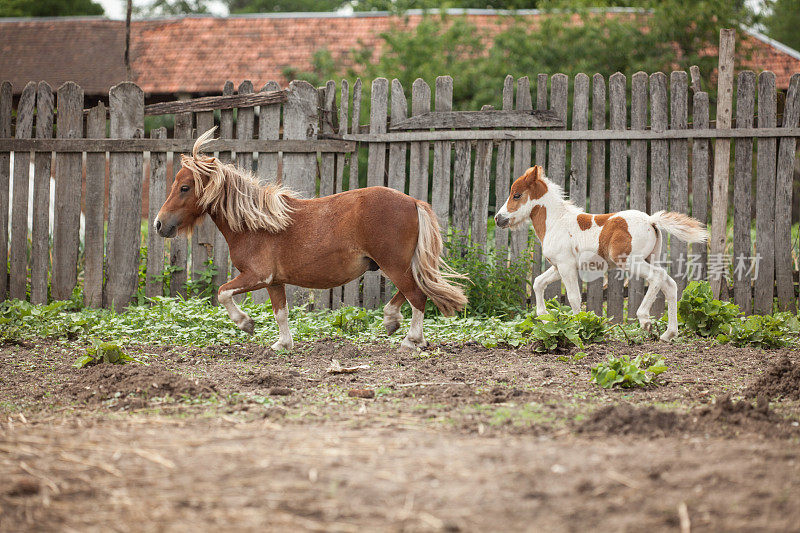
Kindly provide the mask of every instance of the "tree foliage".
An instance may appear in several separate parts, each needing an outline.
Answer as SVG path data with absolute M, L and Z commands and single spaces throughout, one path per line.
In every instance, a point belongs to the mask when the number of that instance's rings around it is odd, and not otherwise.
M 104 10 L 101 5 L 90 0 L 0 0 L 0 17 L 49 17 L 72 16 L 85 16 L 104 15 Z
M 326 12 L 335 11 L 350 3 L 348 0 L 225 0 L 231 14 L 254 13 L 287 12 Z
M 768 36 L 789 46 L 800 51 L 800 32 L 797 31 L 800 26 L 800 0 L 765 0 L 765 6 L 767 13 L 763 18 L 762 22 Z
M 153 0 L 142 6 L 133 6 L 133 12 L 138 16 L 167 16 L 209 13 L 208 5 L 208 0 Z

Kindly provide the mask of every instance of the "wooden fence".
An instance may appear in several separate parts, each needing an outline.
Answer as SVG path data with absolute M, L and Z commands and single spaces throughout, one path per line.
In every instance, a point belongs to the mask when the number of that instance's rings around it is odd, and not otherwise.
M 723 254 L 709 254 L 705 245 L 691 248 L 675 240 L 664 252 L 681 289 L 693 278 L 705 279 L 723 274 L 731 281 L 733 299 L 747 312 L 770 313 L 776 295 L 782 309 L 797 309 L 798 243 L 792 240 L 792 182 L 800 106 L 800 74 L 793 76 L 779 116 L 774 74 L 740 72 L 737 79 L 735 128 L 715 129 L 709 117 L 709 95 L 681 71 L 671 73 L 595 76 L 538 75 L 535 80 L 506 78 L 502 88 L 502 110 L 452 111 L 453 80 L 448 75 L 437 78 L 433 87 L 418 78 L 409 93 L 398 80 L 374 79 L 367 94 L 360 80 L 316 88 L 305 82 L 292 82 L 286 90 L 271 81 L 257 93 L 250 82 L 224 85 L 223 96 L 145 106 L 142 90 L 128 81 L 110 89 L 108 109 L 102 104 L 84 111 L 82 88 L 66 82 L 55 94 L 46 83 L 28 83 L 13 110 L 11 84 L 0 87 L 0 224 L 7 227 L 12 152 L 14 160 L 10 236 L 0 231 L 0 249 L 9 251 L 10 271 L 0 277 L 1 296 L 46 302 L 49 279 L 51 298 L 70 298 L 82 263 L 85 304 L 121 309 L 130 303 L 139 282 L 143 184 L 147 182 L 148 227 L 164 200 L 177 167 L 170 164 L 180 152 L 189 152 L 196 136 L 217 124 L 220 138 L 211 147 L 222 158 L 253 169 L 261 180 L 278 180 L 305 196 L 328 195 L 359 186 L 386 185 L 431 203 L 444 228 L 456 230 L 487 250 L 487 260 L 515 260 L 533 240 L 527 228 L 513 231 L 495 229 L 489 220 L 507 197 L 511 182 L 532 164 L 541 164 L 577 205 L 595 213 L 629 209 L 681 211 L 709 222 L 714 158 L 711 141 L 728 149 L 733 138 L 735 155 L 730 178 L 723 176 L 733 192 L 733 230 Z M 166 241 L 147 231 L 146 296 L 161 295 L 165 257 L 171 268 L 171 294 L 183 293 L 186 281 L 199 277 L 208 258 L 219 268 L 214 281 L 218 286 L 232 274 L 226 243 L 208 219 L 191 236 Z M 331 290 L 293 291 L 294 300 L 310 299 L 318 309 L 346 305 L 379 306 L 391 296 L 378 274 L 369 272 L 361 279 Z M 585 286 L 587 308 L 607 315 L 621 321 L 625 305 L 634 310 L 643 297 L 644 283 L 608 277 Z M 144 136 L 144 116 L 174 113 L 173 138 L 161 127 Z M 55 175 L 54 231 L 49 235 L 49 177 Z M 544 268 L 538 243 L 534 244 L 531 280 Z M 28 192 L 33 195 L 33 228 L 27 228 Z M 85 221 L 82 254 L 78 220 L 83 200 Z M 33 163 L 33 191 L 29 191 L 30 159 Z M 727 193 L 714 201 L 728 203 Z M 265 290 L 254 296 L 265 301 Z

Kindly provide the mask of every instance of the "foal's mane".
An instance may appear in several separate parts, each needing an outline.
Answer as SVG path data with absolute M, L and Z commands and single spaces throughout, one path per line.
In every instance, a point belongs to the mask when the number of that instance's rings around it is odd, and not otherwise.
M 257 178 L 251 172 L 202 153 L 202 148 L 213 139 L 216 126 L 203 134 L 195 141 L 191 156 L 181 155 L 181 164 L 193 173 L 196 190 L 202 191 L 198 199 L 199 206 L 210 213 L 222 216 L 234 232 L 266 230 L 274 234 L 285 229 L 292 223 L 291 215 L 292 209 L 287 203 L 286 199 L 296 197 L 295 192 L 274 183 L 260 184 Z

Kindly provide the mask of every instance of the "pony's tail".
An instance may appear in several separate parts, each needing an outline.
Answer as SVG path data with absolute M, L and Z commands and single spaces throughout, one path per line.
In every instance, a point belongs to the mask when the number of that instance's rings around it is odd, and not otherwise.
M 417 245 L 411 263 L 412 274 L 415 281 L 425 295 L 431 299 L 444 316 L 451 316 L 463 309 L 467 303 L 467 299 L 460 285 L 450 283 L 456 279 L 469 279 L 465 276 L 457 273 L 444 263 L 440 256 L 443 248 L 438 220 L 427 203 L 423 202 L 417 202 L 418 220 L 419 224 Z
M 709 236 L 706 226 L 696 219 L 682 213 L 659 211 L 650 216 L 650 222 L 659 228 L 664 230 L 670 233 L 679 239 L 688 243 L 701 243 L 707 241 Z

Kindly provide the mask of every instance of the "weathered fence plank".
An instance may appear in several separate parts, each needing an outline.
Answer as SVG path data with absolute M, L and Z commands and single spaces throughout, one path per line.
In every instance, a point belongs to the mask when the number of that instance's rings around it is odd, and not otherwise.
M 386 126 L 388 106 L 388 80 L 384 78 L 376 78 L 372 84 L 370 115 L 370 131 L 382 133 L 386 131 Z M 369 147 L 369 156 L 367 176 L 367 186 L 385 186 L 386 143 L 372 143 Z M 363 283 L 363 302 L 365 307 L 373 308 L 377 307 L 380 297 L 380 275 L 376 272 L 369 271 L 364 274 Z
M 564 189 L 566 185 L 566 141 L 562 140 L 548 141 L 548 153 L 547 176 L 557 184 Z M 554 128 L 560 130 L 566 130 L 568 102 L 568 78 L 565 74 L 559 73 L 551 76 L 550 99 L 550 106 L 562 122 L 562 126 Z M 545 298 L 551 298 L 561 295 L 561 284 L 553 283 L 546 289 Z
M 710 252 L 717 262 L 723 257 L 727 232 L 729 175 L 730 159 L 730 140 L 723 138 L 717 138 L 714 149 L 714 162 L 712 208 L 712 226 L 710 244 Z M 731 128 L 733 89 L 735 36 L 734 29 L 720 29 L 718 78 L 716 128 L 720 130 L 727 130 Z M 710 282 L 715 297 L 728 298 L 727 286 L 724 282 L 724 277 L 711 277 Z M 726 292 L 722 292 L 724 286 Z
M 511 149 L 512 143 L 509 141 L 500 141 L 498 145 L 496 165 L 495 192 L 495 214 L 501 209 L 508 197 L 510 188 L 511 154 Z M 509 242 L 508 229 L 495 227 L 495 247 L 497 254 L 498 260 L 505 261 Z M 503 109 L 508 110 L 513 109 L 513 77 L 509 75 L 505 77 L 502 95 Z
M 407 143 L 398 142 L 389 144 L 388 180 L 386 185 L 401 192 L 405 192 Z M 404 92 L 403 86 L 399 80 L 393 79 L 391 86 L 391 120 L 390 129 L 397 122 L 405 120 L 408 112 L 408 104 Z
M 8 221 L 10 194 L 10 152 L 0 152 L 0 227 L 8 229 Z M 10 137 L 11 133 L 13 96 L 11 83 L 4 81 L 0 87 L 0 137 Z M 3 264 L 0 268 L 0 298 L 5 299 L 7 291 L 8 277 L 8 231 L 0 231 L 0 260 Z
M 522 113 L 519 109 L 515 111 L 500 110 L 443 112 L 439 111 L 420 114 L 400 121 L 390 126 L 389 130 L 436 129 L 459 129 L 504 127 L 509 128 L 526 128 L 559 127 L 564 126 L 564 120 L 553 110 L 526 110 Z
M 254 132 L 254 108 L 237 108 L 236 135 L 238 142 L 252 140 Z M 252 171 L 253 157 L 253 153 L 242 149 L 237 149 L 236 154 L 237 166 L 248 171 Z M 254 89 L 252 82 L 249 80 L 243 80 L 240 84 L 237 91 L 239 95 L 249 95 L 253 93 Z M 240 272 L 232 265 L 231 272 L 231 276 L 234 277 L 238 276 Z M 246 299 L 246 295 L 242 294 L 236 298 L 237 301 Z
M 316 89 L 306 81 L 293 81 L 290 85 L 288 99 L 284 106 L 284 139 L 303 139 L 316 138 L 319 131 L 319 122 L 317 106 L 318 97 Z M 316 188 L 317 162 L 316 154 L 283 154 L 283 184 L 307 198 L 315 197 Z M 292 303 L 300 303 L 306 301 L 308 297 L 308 290 L 291 286 L 287 286 L 287 296 Z
M 795 295 L 792 268 L 792 250 L 793 246 L 791 238 L 792 216 L 792 201 L 794 170 L 794 165 L 797 144 L 795 138 L 780 138 L 777 159 L 775 223 L 775 269 L 779 309 L 783 311 L 795 311 L 797 302 Z M 795 74 L 791 77 L 789 88 L 786 94 L 782 128 L 793 128 L 797 126 L 800 115 L 800 104 L 798 100 L 800 89 L 800 74 Z
M 532 141 L 516 141 L 514 144 L 514 154 L 512 182 L 524 174 L 527 169 L 531 167 L 531 157 Z M 510 230 L 510 256 L 512 262 L 518 259 L 527 246 L 529 233 L 529 224 L 522 224 L 519 228 Z M 516 98 L 516 110 L 522 112 L 529 112 L 532 108 L 532 103 L 529 78 L 527 76 L 517 79 Z
M 357 131 L 360 124 L 361 103 L 362 95 L 362 84 L 361 79 L 357 79 L 353 86 L 351 128 L 351 132 Z M 361 277 L 346 284 L 343 289 L 343 304 L 346 306 L 359 306 L 361 281 Z M 357 149 L 350 156 L 350 169 L 348 181 L 348 189 L 351 190 L 359 188 L 358 172 L 359 162 L 358 163 L 359 153 Z M 347 101 L 342 104 L 346 105 Z
M 433 182 L 432 187 L 432 207 L 439 220 L 442 230 L 446 232 L 449 225 L 450 203 L 450 173 L 451 153 L 450 142 L 440 142 L 434 142 Z M 435 91 L 435 111 L 450 111 L 452 107 L 453 79 L 449 76 L 440 76 L 436 78 Z
M 455 229 L 459 232 L 461 242 L 465 243 L 467 241 L 470 224 L 470 204 L 471 182 L 471 145 L 469 141 L 456 141 L 454 145 L 453 186 L 453 199 L 452 216 Z
M 138 281 L 139 252 L 141 237 L 140 232 L 142 195 L 143 154 L 126 154 L 112 153 L 110 161 L 110 170 L 107 283 L 106 287 L 107 303 L 119 312 L 129 305 L 135 292 Z M 110 111 L 110 133 L 113 138 L 133 138 L 142 137 L 144 130 L 144 92 L 132 82 L 124 82 L 111 88 L 109 93 Z
M 186 235 L 179 234 L 170 240 L 170 264 L 173 269 L 170 278 L 170 296 L 180 295 L 186 297 L 186 284 L 189 278 L 188 273 L 189 264 L 188 259 L 189 244 Z M 175 114 L 173 135 L 177 138 L 192 138 L 192 121 L 193 115 L 189 113 Z M 181 168 L 180 153 L 173 153 L 172 172 L 167 188 L 171 188 L 173 182 Z
M 591 213 L 606 213 L 605 172 L 606 148 L 604 141 L 592 141 L 591 145 L 589 209 Z M 594 74 L 592 81 L 592 130 L 605 130 L 606 102 L 606 89 L 604 77 L 599 74 Z M 603 278 L 587 282 L 587 310 L 592 311 L 599 315 L 603 315 L 603 288 L 604 282 Z
M 340 98 L 338 113 L 338 132 L 340 135 L 348 133 L 349 82 L 345 79 L 341 79 Z M 336 155 L 336 174 L 335 193 L 343 192 L 345 190 L 344 181 L 344 168 L 346 163 L 347 157 L 343 152 Z M 331 294 L 331 308 L 336 309 L 342 307 L 344 300 L 344 287 L 340 286 L 332 289 Z
M 609 185 L 609 212 L 615 212 L 625 210 L 628 185 L 627 150 L 627 141 L 611 141 L 609 148 L 609 162 L 610 166 Z M 610 127 L 615 130 L 625 130 L 627 126 L 626 85 L 626 76 L 618 71 L 609 77 L 609 113 Z M 621 323 L 623 319 L 624 295 L 624 279 L 619 270 L 609 274 L 608 281 L 607 314 L 610 320 L 615 323 Z
M 747 316 L 752 313 L 753 298 L 752 279 L 750 269 L 753 252 L 751 240 L 752 206 L 753 138 L 740 138 L 735 141 L 734 192 L 734 224 L 733 233 L 734 267 L 740 264 L 745 267 L 734 272 L 734 301 Z M 737 129 L 745 130 L 752 129 L 754 113 L 756 77 L 753 71 L 743 71 L 738 75 L 736 122 Z M 710 258 L 707 271 L 709 275 L 715 274 L 712 269 Z
M 542 247 L 540 242 L 537 238 L 533 238 L 531 242 L 533 243 L 531 258 L 531 273 L 530 282 L 531 288 L 536 277 L 545 270 L 545 262 L 542 256 Z M 537 92 L 536 109 L 540 111 L 548 110 L 548 90 L 549 76 L 546 74 L 537 74 Z M 547 169 L 547 141 L 535 141 L 535 164 Z M 531 289 L 531 301 L 533 302 L 535 298 Z
M 80 214 L 82 153 L 56 153 L 56 173 L 55 196 L 57 200 L 54 213 L 51 289 L 52 297 L 57 300 L 66 300 L 70 298 L 77 279 L 77 267 L 79 247 L 79 228 Z M 67 82 L 57 90 L 57 138 L 80 138 L 83 134 L 83 90 L 74 82 Z
M 145 291 L 147 297 L 152 298 L 163 295 L 163 274 L 165 259 L 165 240 L 155 230 L 152 226 L 155 217 L 166 199 L 167 193 L 166 152 L 150 152 L 150 163 L 148 213 L 148 249 Z M 164 138 L 168 135 L 165 127 L 151 130 L 150 134 L 152 138 Z
M 647 141 L 641 140 L 632 140 L 630 144 L 630 208 L 647 212 L 647 163 L 648 159 L 647 148 Z M 647 111 L 648 107 L 647 90 L 648 75 L 640 71 L 633 75 L 631 81 L 631 130 L 642 131 L 647 127 Z M 636 276 L 630 276 L 628 284 L 628 320 L 633 320 L 644 296 L 644 280 Z
M 709 140 L 695 139 L 692 145 L 692 216 L 700 221 L 705 227 L 708 223 L 709 203 Z M 709 122 L 709 102 L 708 93 L 702 92 L 695 92 L 693 98 L 693 127 L 697 129 L 708 128 Z M 691 281 L 695 278 L 705 279 L 707 259 L 707 243 L 697 243 L 692 245 L 692 252 L 694 256 L 694 274 L 686 281 Z
M 29 174 L 30 152 L 25 151 L 14 153 L 14 170 L 13 197 L 11 221 L 10 276 L 10 298 L 15 299 L 25 300 L 27 295 L 27 261 Z M 33 122 L 36 97 L 36 82 L 29 82 L 21 94 L 17 109 L 15 138 L 31 138 L 33 131 Z
M 170 152 L 191 152 L 195 141 L 191 137 L 186 139 L 177 139 L 173 138 L 161 139 L 144 138 L 138 139 L 0 139 L 0 151 L 45 151 L 101 153 L 109 152 L 134 153 L 147 151 Z M 296 153 L 305 154 L 353 152 L 356 140 L 328 139 L 294 140 L 224 139 L 220 138 L 209 141 L 205 148 L 209 152 L 226 151 L 278 153 Z M 792 132 L 781 129 L 777 129 L 765 136 L 791 136 Z M 372 142 L 408 142 L 410 139 L 399 139 L 377 140 Z
M 669 144 L 667 140 L 652 140 L 651 145 L 651 184 L 650 211 L 655 212 L 668 209 Z M 668 121 L 667 79 L 665 74 L 660 72 L 650 75 L 651 119 L 651 129 L 658 132 L 667 131 Z M 664 299 L 663 294 L 659 292 L 651 309 L 651 315 L 660 316 L 664 309 Z M 657 260 L 663 264 L 667 248 L 666 244 L 667 234 L 661 232 L 662 248 Z
M 47 282 L 50 252 L 49 243 L 50 204 L 52 152 L 36 153 L 34 162 L 33 223 L 31 241 L 31 303 L 38 304 L 47 303 L 48 289 Z M 36 138 L 51 138 L 53 133 L 53 120 L 54 98 L 51 86 L 43 81 L 37 85 Z M 87 193 L 89 184 L 89 162 L 92 158 L 87 156 Z M 88 225 L 89 199 L 87 194 L 86 211 Z M 86 267 L 84 273 L 84 292 L 86 284 Z M 105 126 L 105 108 L 103 108 L 103 123 Z M 102 270 L 102 253 L 100 253 L 100 264 Z M 103 161 L 103 175 L 105 168 L 105 161 Z M 91 123 L 92 114 L 90 112 L 89 119 Z
M 757 314 L 772 314 L 775 283 L 775 215 L 776 139 L 764 138 L 757 141 L 756 216 L 756 253 L 758 261 L 758 275 L 755 279 L 754 310 Z M 776 127 L 776 105 L 775 76 L 773 72 L 765 71 L 759 74 L 758 93 L 758 127 Z
M 412 142 L 410 146 L 409 175 L 409 194 L 413 197 L 428 202 L 429 147 L 427 142 Z M 430 109 L 431 93 L 430 86 L 423 80 L 417 77 L 412 86 L 412 116 L 428 113 Z
M 318 90 L 321 114 L 320 119 L 320 129 L 323 134 L 330 134 L 334 133 L 335 97 L 336 86 L 334 81 L 328 81 L 326 85 Z M 335 155 L 331 153 L 321 155 L 320 159 L 319 174 L 320 179 L 319 190 L 319 197 L 329 196 L 333 194 L 335 189 Z M 331 289 L 319 289 L 314 291 L 314 309 L 329 309 L 331 305 Z
M 584 141 L 576 141 L 571 143 L 571 161 L 569 195 L 570 199 L 582 210 L 586 210 L 588 165 L 588 143 Z M 588 129 L 588 118 L 590 83 L 589 78 L 586 74 L 580 73 L 575 76 L 573 94 L 572 131 L 583 131 Z
M 476 147 L 472 190 L 471 229 L 471 241 L 486 252 L 488 205 L 490 193 L 490 178 L 493 146 L 491 141 L 478 141 Z M 484 106 L 482 110 L 491 110 L 492 106 Z
M 245 109 L 263 105 L 278 104 L 287 101 L 287 91 L 278 89 L 269 90 L 265 87 L 260 93 L 240 92 L 236 95 L 223 93 L 223 96 L 213 96 L 169 102 L 157 103 L 145 106 L 145 115 L 158 115 L 175 114 L 221 110 L 231 110 L 235 108 Z
M 104 228 L 105 217 L 106 155 L 101 153 L 97 154 L 92 153 L 86 155 L 85 227 L 84 264 L 84 303 L 88 306 L 98 308 L 103 307 L 103 280 L 105 232 Z M 101 101 L 96 107 L 90 110 L 87 117 L 86 134 L 87 138 L 102 138 L 106 136 L 106 121 L 107 109 Z M 157 254 L 160 247 L 163 266 L 163 239 L 158 236 L 159 244 L 148 243 L 148 259 L 151 253 Z M 148 235 L 153 234 L 154 230 L 148 226 Z M 149 208 L 157 210 L 161 203 Z
M 25 151 L 14 153 L 14 165 L 13 196 L 11 220 L 10 277 L 10 298 L 26 300 L 27 284 L 27 265 L 28 210 L 29 176 L 30 153 Z M 15 138 L 28 138 L 32 137 L 34 112 L 36 97 L 36 82 L 29 82 L 21 94 L 17 109 Z M 8 230 L 4 226 L 3 231 Z
M 218 287 L 227 282 L 229 275 L 229 250 L 227 242 L 221 232 L 217 231 L 215 235 L 213 260 L 217 271 L 213 279 L 214 285 Z M 220 122 L 219 137 L 223 139 L 233 139 L 233 110 L 220 110 Z M 227 81 L 223 88 L 223 95 L 229 96 L 233 94 L 234 87 L 232 82 Z M 223 151 L 218 154 L 219 159 L 223 162 L 230 162 L 232 158 L 230 151 Z
M 670 140 L 669 144 L 670 152 L 670 183 L 669 192 L 670 210 L 681 213 L 688 214 L 688 140 Z M 688 128 L 688 77 L 685 71 L 673 71 L 670 78 L 670 128 L 674 130 L 684 129 Z M 677 238 L 670 237 L 670 273 L 677 284 L 679 299 L 686 285 L 686 275 L 688 267 L 688 247 L 686 243 Z
M 258 136 L 259 140 L 278 140 L 280 133 L 280 124 L 281 108 L 280 104 L 266 104 L 259 107 L 259 127 Z M 257 176 L 262 184 L 272 181 L 279 182 L 278 169 L 279 167 L 278 162 L 279 154 L 275 152 L 258 152 L 258 161 Z M 274 81 L 270 81 L 262 87 L 262 91 L 274 91 L 280 89 L 279 84 Z
M 214 246 L 218 230 L 210 216 L 206 215 L 202 220 L 194 229 L 191 240 L 192 266 L 192 279 L 196 282 L 200 280 L 202 273 L 206 270 L 208 259 L 213 262 Z M 214 113 L 210 111 L 203 111 L 195 114 L 196 128 L 196 136 L 198 137 L 207 131 L 214 127 Z M 216 291 L 212 291 L 212 302 L 216 300 Z

